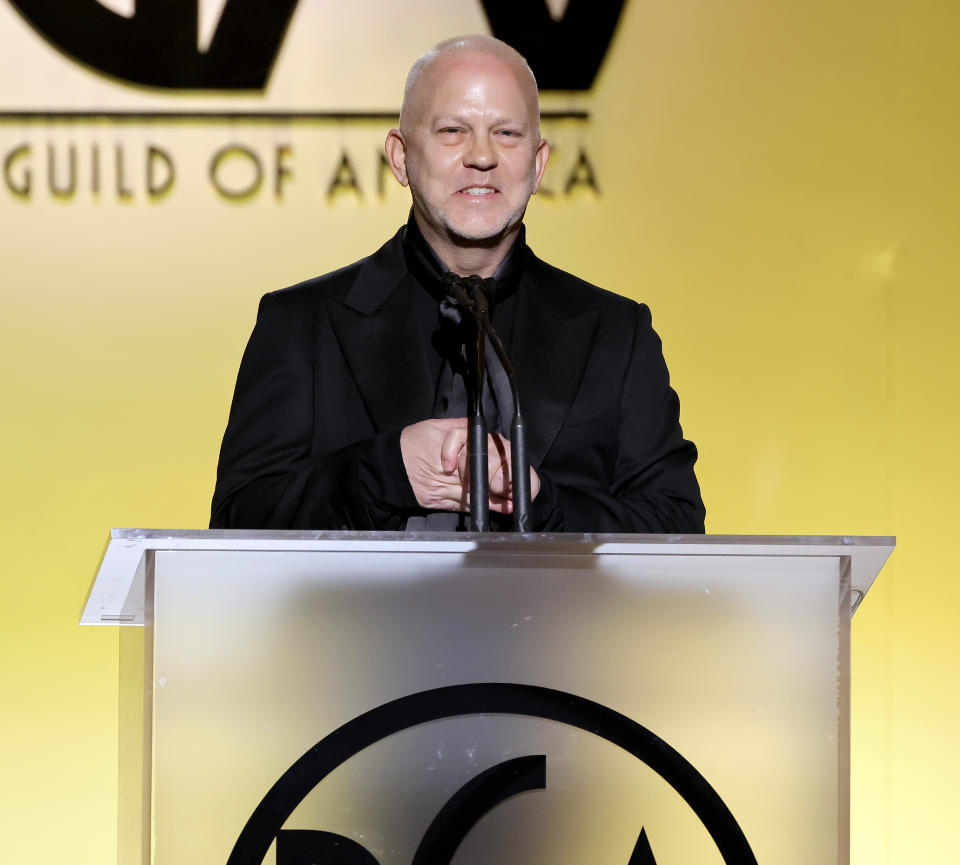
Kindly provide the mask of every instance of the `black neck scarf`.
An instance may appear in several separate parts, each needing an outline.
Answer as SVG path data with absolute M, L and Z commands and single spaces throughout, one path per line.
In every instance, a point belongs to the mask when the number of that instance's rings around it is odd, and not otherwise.
M 477 336 L 473 320 L 446 291 L 445 278 L 449 270 L 423 237 L 411 212 L 403 237 L 404 252 L 409 269 L 416 280 L 433 298 L 437 305 L 437 324 L 430 337 L 431 344 L 441 359 L 433 408 L 433 417 L 467 417 L 474 380 L 472 364 L 467 361 L 473 356 Z M 482 410 L 488 431 L 508 436 L 513 412 L 509 381 L 488 339 L 486 348 L 487 382 L 482 395 Z M 528 254 L 525 242 L 525 229 L 522 225 L 518 236 L 492 278 L 482 280 L 492 322 L 498 307 L 510 306 L 510 299 L 520 284 Z

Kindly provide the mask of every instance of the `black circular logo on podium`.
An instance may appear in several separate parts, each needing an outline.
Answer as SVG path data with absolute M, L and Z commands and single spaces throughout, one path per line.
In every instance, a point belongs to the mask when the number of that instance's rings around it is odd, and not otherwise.
M 713 840 L 726 865 L 757 865 L 756 858 L 736 820 L 714 789 L 686 759 L 654 733 L 629 718 L 598 703 L 565 692 L 532 685 L 497 683 L 479 683 L 443 687 L 413 694 L 379 706 L 351 720 L 321 740 L 293 764 L 272 787 L 243 827 L 226 865 L 260 865 L 276 838 L 278 865 L 379 865 L 371 853 L 352 840 L 332 833 L 308 830 L 282 830 L 283 824 L 314 787 L 339 766 L 369 746 L 393 734 L 424 723 L 462 716 L 500 714 L 544 719 L 575 727 L 603 738 L 638 758 L 672 787 L 693 810 Z M 482 815 L 511 795 L 545 786 L 545 756 L 534 755 L 506 761 L 481 773 L 456 792 L 432 822 L 418 848 L 411 865 L 447 865 L 467 832 Z M 656 865 L 646 835 L 642 830 L 628 865 Z

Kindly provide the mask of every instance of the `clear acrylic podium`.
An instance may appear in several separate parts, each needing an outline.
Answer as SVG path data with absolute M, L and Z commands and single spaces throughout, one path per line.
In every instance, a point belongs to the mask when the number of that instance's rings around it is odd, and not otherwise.
M 893 538 L 576 535 L 489 535 L 115 530 L 81 620 L 88 625 L 142 625 L 121 631 L 119 862 L 127 865 L 627 865 L 722 863 L 816 865 L 848 863 L 850 617 L 894 547 Z

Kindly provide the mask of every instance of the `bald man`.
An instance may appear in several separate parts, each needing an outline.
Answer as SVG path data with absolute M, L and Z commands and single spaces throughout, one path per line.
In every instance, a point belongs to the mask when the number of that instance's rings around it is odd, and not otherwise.
M 528 434 L 533 531 L 702 533 L 704 511 L 694 471 L 696 448 L 681 435 L 678 405 L 646 307 L 595 287 L 538 260 L 526 245 L 523 218 L 530 196 L 538 190 L 549 155 L 549 144 L 540 136 L 538 94 L 532 71 L 516 50 L 491 37 L 472 36 L 443 42 L 418 59 L 408 75 L 398 128 L 389 131 L 384 147 L 395 178 L 412 192 L 409 222 L 375 254 L 346 268 L 264 297 L 242 362 L 219 463 L 210 527 L 414 530 L 459 530 L 467 527 L 466 409 L 471 380 L 464 353 L 472 331 L 446 293 L 448 274 L 484 278 L 493 324 L 514 360 Z M 513 406 L 495 361 L 481 400 L 488 431 L 491 525 L 509 531 L 512 507 L 509 432 Z

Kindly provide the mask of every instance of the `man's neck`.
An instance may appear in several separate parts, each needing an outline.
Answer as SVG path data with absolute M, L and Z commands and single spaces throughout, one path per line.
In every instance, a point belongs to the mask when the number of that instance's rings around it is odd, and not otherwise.
M 450 271 L 460 276 L 477 275 L 485 279 L 493 276 L 515 242 L 520 230 L 519 224 L 502 236 L 486 241 L 465 241 L 458 243 L 454 239 L 436 233 L 419 218 L 415 212 L 414 217 L 424 239 Z

